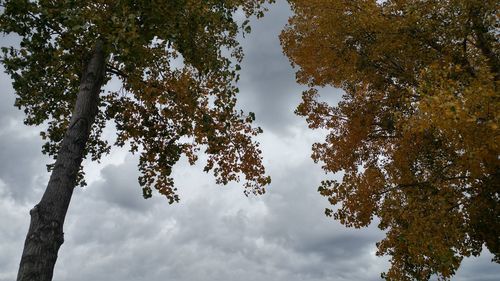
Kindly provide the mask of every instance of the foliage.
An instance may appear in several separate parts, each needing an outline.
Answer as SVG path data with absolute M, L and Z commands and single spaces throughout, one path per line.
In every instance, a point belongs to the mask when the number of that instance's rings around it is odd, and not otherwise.
M 139 170 L 143 173 L 139 180 L 146 198 L 151 196 L 154 187 L 172 203 L 179 200 L 171 175 L 173 165 L 185 154 L 193 165 L 201 148 L 209 157 L 204 171 L 213 171 L 218 183 L 225 184 L 244 175 L 246 193 L 263 193 L 270 180 L 265 174 L 258 144 L 251 139 L 262 130 L 252 127 L 253 114 L 247 115 L 235 109 L 239 64 L 242 59 L 242 50 L 236 39 L 240 31 L 249 31 L 248 20 L 239 26 L 235 18 L 236 13 L 244 14 L 247 18 L 253 15 L 262 16 L 266 0 L 209 0 L 205 1 L 193 0 L 162 1 L 158 0 L 41 0 L 37 1 L 19 0 L 2 0 L 3 13 L 0 18 L 0 31 L 18 34 L 22 40 L 19 48 L 4 48 L 2 61 L 12 78 L 17 97 L 16 106 L 23 109 L 26 114 L 25 124 L 33 125 L 48 124 L 48 129 L 40 134 L 47 142 L 43 148 L 45 153 L 56 155 L 65 132 L 77 93 L 83 68 L 98 40 L 102 41 L 107 55 L 106 80 L 122 83 L 119 91 L 102 93 L 99 110 L 87 148 L 92 160 L 97 160 L 110 151 L 110 145 L 102 137 L 102 131 L 109 120 L 113 120 L 117 130 L 116 145 L 122 146 L 129 142 L 132 152 L 140 152 Z
M 383 276 L 391 280 L 427 280 L 432 274 L 446 280 L 455 273 L 463 257 L 480 254 L 483 244 L 495 255 L 494 261 L 500 262 L 500 154 L 500 122 L 499 84 L 500 70 L 498 0 L 389 0 L 385 1 L 365 0 L 352 1 L 336 0 L 291 0 L 294 14 L 280 37 L 284 52 L 298 69 L 297 81 L 310 86 L 296 112 L 299 116 L 305 116 L 311 129 L 327 129 L 329 133 L 324 142 L 314 144 L 312 158 L 317 162 L 322 162 L 324 171 L 343 174 L 342 181 L 324 180 L 318 190 L 337 208 L 325 210 L 328 216 L 332 216 L 346 226 L 359 228 L 369 225 L 376 216 L 380 220 L 379 228 L 386 231 L 386 237 L 378 244 L 378 255 L 391 255 L 391 268 Z M 318 101 L 317 87 L 331 85 L 345 90 L 344 99 L 335 106 Z

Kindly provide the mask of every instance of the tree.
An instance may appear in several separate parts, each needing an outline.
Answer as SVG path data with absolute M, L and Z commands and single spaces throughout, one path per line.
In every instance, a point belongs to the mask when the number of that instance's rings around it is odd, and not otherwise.
M 499 76 L 500 70 L 498 1 L 454 0 L 389 0 L 385 1 L 365 0 L 353 1 L 333 0 L 289 0 L 294 14 L 280 36 L 283 49 L 293 65 L 298 67 L 297 81 L 310 87 L 303 95 L 303 100 L 296 110 L 297 114 L 306 118 L 310 128 L 329 130 L 325 142 L 313 144 L 312 158 L 317 162 L 322 162 L 324 171 L 342 175 L 342 181 L 326 179 L 318 190 L 334 207 L 325 212 L 348 227 L 360 228 L 369 225 L 376 216 L 379 221 L 378 227 L 386 232 L 386 237 L 377 244 L 378 254 L 391 256 L 391 268 L 381 276 L 391 280 L 428 280 L 432 274 L 446 280 L 455 273 L 463 257 L 480 254 L 483 244 L 495 255 L 494 261 L 500 263 L 500 130 Z M 328 86 L 341 87 L 346 93 L 337 105 L 330 105 L 318 99 L 317 87 Z
M 218 1 L 181 0 L 171 1 L 147 0 L 95 0 L 89 1 L 59 0 L 2 0 L 1 4 L 0 29 L 3 33 L 15 33 L 21 38 L 20 47 L 3 48 L 2 62 L 12 78 L 17 97 L 15 105 L 26 112 L 25 123 L 29 125 L 47 124 L 48 128 L 40 134 L 47 141 L 42 150 L 57 159 L 49 168 L 52 172 L 47 188 L 40 202 L 30 211 L 31 221 L 22 256 L 17 280 L 51 280 L 58 250 L 63 242 L 63 224 L 74 187 L 79 183 L 84 184 L 81 168 L 82 159 L 89 155 L 94 162 L 110 151 L 110 145 L 100 134 L 108 121 L 114 121 L 117 131 L 116 146 L 130 144 L 131 152 L 140 152 L 139 169 L 142 173 L 139 180 L 145 198 L 151 197 L 154 188 L 171 203 L 180 201 L 170 175 L 173 166 L 183 154 L 194 164 L 201 149 L 209 156 L 204 171 L 213 171 L 218 183 L 224 184 L 244 178 L 245 193 L 263 194 L 270 179 L 265 173 L 258 144 L 251 139 L 262 131 L 252 126 L 254 115 L 235 110 L 239 64 L 243 54 L 236 38 L 240 31 L 249 32 L 248 19 L 240 26 L 233 16 L 241 11 L 247 18 L 253 15 L 262 16 L 266 0 L 240 0 Z M 120 91 L 104 91 L 103 86 L 112 79 L 122 83 Z

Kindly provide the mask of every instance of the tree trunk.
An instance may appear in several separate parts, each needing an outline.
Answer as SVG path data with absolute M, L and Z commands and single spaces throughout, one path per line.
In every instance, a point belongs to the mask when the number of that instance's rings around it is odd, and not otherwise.
M 70 124 L 63 139 L 52 174 L 41 200 L 30 212 L 31 220 L 23 251 L 17 278 L 18 281 L 36 280 L 41 281 L 51 281 L 58 251 L 64 240 L 63 224 L 77 179 L 77 175 L 84 156 L 84 151 L 98 108 L 99 93 L 103 82 L 105 59 L 102 42 L 98 41 L 90 59 L 84 70 L 80 83 L 80 87 Z

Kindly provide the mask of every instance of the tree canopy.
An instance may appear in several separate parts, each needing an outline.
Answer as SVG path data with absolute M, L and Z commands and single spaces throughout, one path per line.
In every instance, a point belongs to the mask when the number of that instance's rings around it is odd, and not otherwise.
M 258 144 L 251 139 L 262 130 L 251 125 L 256 116 L 236 110 L 236 100 L 239 63 L 244 56 L 236 38 L 240 31 L 249 32 L 248 19 L 240 25 L 235 18 L 236 14 L 262 16 L 264 0 L 211 0 L 207 1 L 189 0 L 162 1 L 158 0 L 99 0 L 95 1 L 51 0 L 30 1 L 26 0 L 0 1 L 3 11 L 0 20 L 0 30 L 5 33 L 15 33 L 21 37 L 20 47 L 4 48 L 2 60 L 7 72 L 12 78 L 17 98 L 15 104 L 26 113 L 25 123 L 29 125 L 48 124 L 48 128 L 40 134 L 47 142 L 43 148 L 43 152 L 56 156 L 67 127 L 80 84 L 83 68 L 98 41 L 102 42 L 106 58 L 105 81 L 121 81 L 121 90 L 101 92 L 98 114 L 85 150 L 94 161 L 110 151 L 110 144 L 100 135 L 109 120 L 114 121 L 117 131 L 116 145 L 122 146 L 129 142 L 132 152 L 140 152 L 139 168 L 142 174 L 138 181 L 143 188 L 144 197 L 151 197 L 153 188 L 166 196 L 171 203 L 179 200 L 171 175 L 172 168 L 182 155 L 186 155 L 192 165 L 197 159 L 197 155 L 202 148 L 208 156 L 205 171 L 213 171 L 218 183 L 224 184 L 244 176 L 246 193 L 262 193 L 271 179 L 265 175 Z
M 500 70 L 498 1 L 456 0 L 389 0 L 385 1 L 365 0 L 354 1 L 332 0 L 289 0 L 294 14 L 280 36 L 284 52 L 298 69 L 297 81 L 310 87 L 303 95 L 303 100 L 295 112 L 305 117 L 311 129 L 327 129 L 329 133 L 324 142 L 314 144 L 312 158 L 317 162 L 322 162 L 324 171 L 341 174 L 342 181 L 326 179 L 318 189 L 335 207 L 326 210 L 326 215 L 332 216 L 346 226 L 359 228 L 369 225 L 376 216 L 380 228 L 386 232 L 386 237 L 377 244 L 379 255 L 390 255 L 391 267 L 383 276 L 390 280 L 427 280 L 432 274 L 446 280 L 454 274 L 465 256 L 479 255 L 484 244 L 495 256 L 494 261 L 500 263 L 500 131 L 500 103 L 499 84 Z M 328 86 L 340 87 L 346 92 L 339 104 L 331 105 L 318 100 L 317 87 Z

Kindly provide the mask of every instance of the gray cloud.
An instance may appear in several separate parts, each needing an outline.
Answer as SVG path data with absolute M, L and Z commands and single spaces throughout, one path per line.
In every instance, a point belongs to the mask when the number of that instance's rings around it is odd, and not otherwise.
M 278 35 L 286 23 L 290 13 L 284 1 L 278 3 L 266 14 L 264 18 L 252 24 L 252 33 L 242 40 L 245 53 L 245 58 L 242 67 L 242 74 L 240 84 L 242 91 L 239 101 L 249 110 L 256 113 L 258 122 L 264 129 L 278 133 L 287 133 L 290 125 L 297 120 L 292 109 L 297 106 L 300 99 L 300 90 L 294 80 L 294 72 L 291 68 L 287 58 L 283 54 L 281 50 Z
M 135 182 L 135 162 L 128 158 L 122 165 L 109 165 L 102 170 L 101 179 L 85 189 L 78 190 L 71 212 L 86 214 L 77 218 L 69 215 L 66 232 L 71 233 L 60 256 L 66 256 L 65 261 L 73 261 L 82 256 L 92 256 L 92 260 L 83 265 L 65 264 L 58 266 L 58 275 L 63 281 L 75 270 L 81 270 L 77 280 L 86 280 L 96 277 L 138 280 L 164 280 L 165 274 L 176 280 L 328 280 L 335 276 L 339 280 L 372 280 L 366 273 L 344 271 L 343 267 L 356 265 L 362 259 L 370 259 L 370 241 L 365 233 L 356 232 L 346 235 L 344 229 L 322 216 L 323 200 L 317 197 L 314 188 L 305 190 L 304 185 L 316 182 L 321 173 L 309 160 L 293 161 L 288 172 L 276 170 L 276 184 L 271 187 L 267 196 L 256 198 L 243 196 L 237 184 L 220 189 L 200 182 L 211 183 L 211 177 L 201 172 L 199 167 L 189 167 L 184 163 L 174 172 L 178 183 L 183 188 L 182 201 L 179 205 L 167 206 L 162 198 L 157 197 L 144 201 L 149 204 L 140 206 L 128 203 L 109 195 L 122 192 L 133 193 L 131 188 L 140 189 Z M 274 151 L 275 156 L 285 157 L 294 146 L 296 152 L 308 146 L 287 141 Z M 288 176 L 307 170 L 311 171 L 299 179 L 287 180 Z M 371 268 L 371 275 L 377 276 L 382 267 Z M 122 264 L 135 264 L 131 267 L 121 268 Z M 128 181 L 131 185 L 130 189 L 121 183 Z M 111 193 L 103 195 L 105 187 Z M 109 268 L 117 269 L 110 274 Z
M 285 1 L 280 1 L 273 6 L 263 19 L 256 21 L 252 24 L 252 33 L 241 40 L 245 53 L 245 58 L 243 62 L 240 85 L 243 90 L 238 101 L 248 110 L 256 113 L 258 125 L 262 126 L 264 130 L 289 136 L 291 128 L 298 122 L 305 122 L 294 114 L 294 110 L 301 101 L 301 93 L 308 87 L 296 85 L 295 74 L 287 57 L 283 54 L 278 36 L 285 25 L 291 13 Z M 320 90 L 323 100 L 335 103 L 341 99 L 342 91 L 328 87 Z
M 137 179 L 139 175 L 137 164 L 138 160 L 132 157 L 127 157 L 126 161 L 127 161 L 126 165 L 108 165 L 101 170 L 101 175 L 103 179 L 97 182 L 90 188 L 98 190 L 100 192 L 93 197 L 97 200 L 103 200 L 119 208 L 130 210 L 143 211 L 152 205 L 142 198 L 142 189 L 137 186 Z
M 9 187 L 5 191 L 15 199 L 22 201 L 36 199 L 34 189 L 41 190 L 46 183 L 47 176 L 45 164 L 50 163 L 50 158 L 41 155 L 41 148 L 42 142 L 38 134 L 39 129 L 35 128 L 27 128 L 23 123 L 23 113 L 13 106 L 15 99 L 10 81 L 4 73 L 0 80 L 0 142 L 1 146 L 0 153 L 0 179 Z M 3 72 L 4 68 L 0 66 L 0 71 Z

